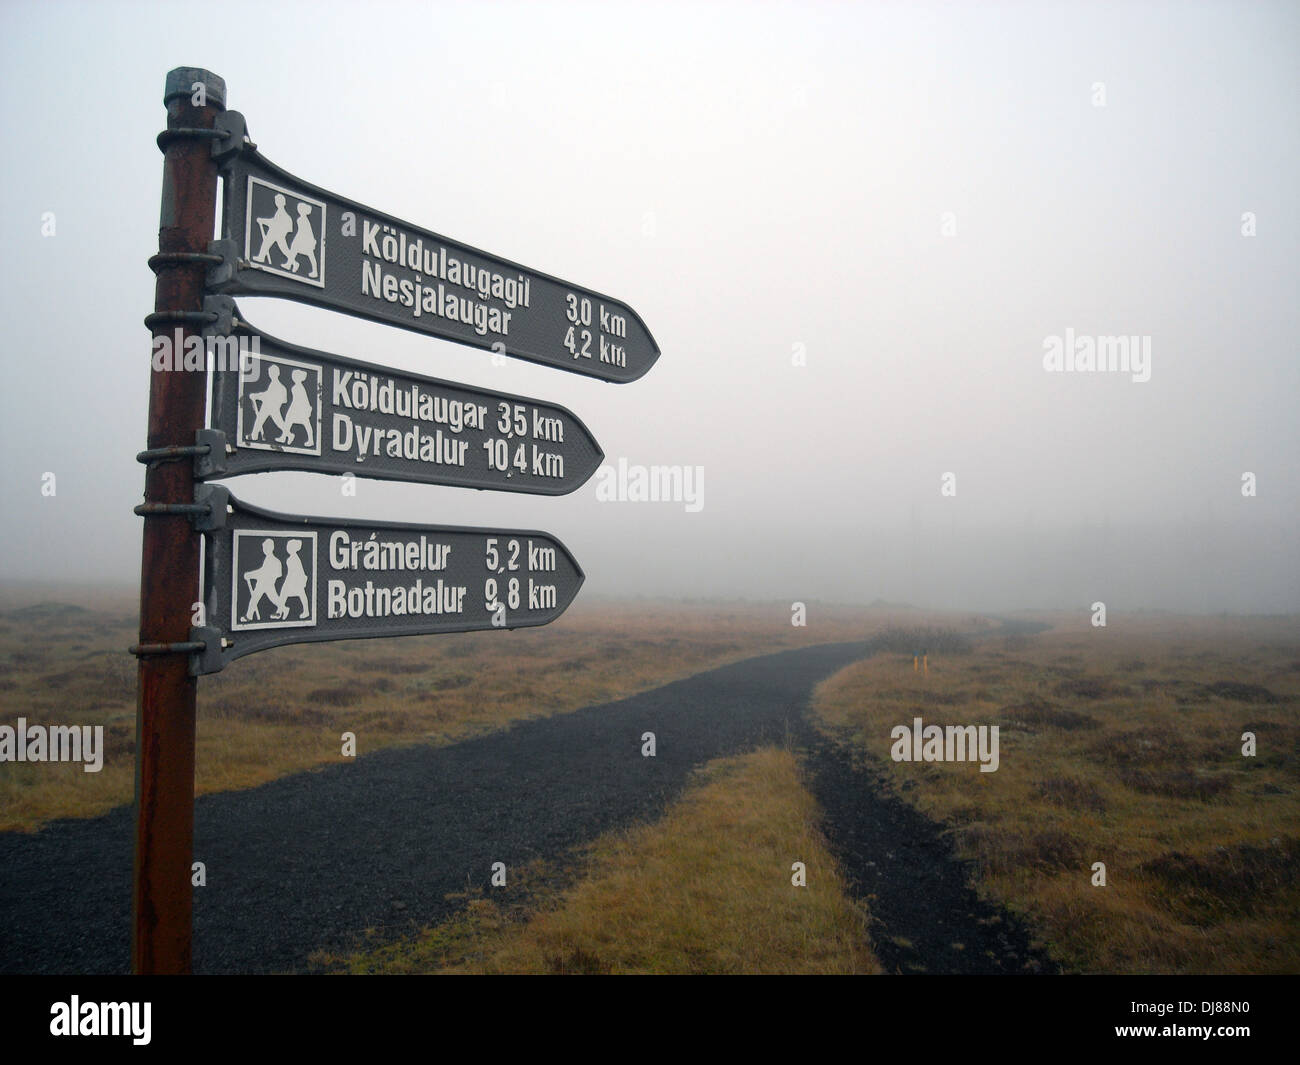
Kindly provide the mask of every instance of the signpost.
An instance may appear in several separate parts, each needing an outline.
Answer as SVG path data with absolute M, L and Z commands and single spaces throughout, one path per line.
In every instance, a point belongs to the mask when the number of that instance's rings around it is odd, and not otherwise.
M 203 479 L 270 470 L 302 470 L 484 489 L 552 495 L 571 493 L 589 479 L 605 456 L 585 425 L 566 408 L 517 396 L 400 372 L 275 340 L 244 321 L 230 297 L 209 297 L 204 305 L 220 314 L 215 329 L 237 342 L 238 352 L 222 350 L 221 368 L 214 371 L 211 426 L 221 434 L 211 453 L 197 462 L 196 475 Z
M 584 573 L 564 545 L 544 532 L 288 516 L 239 502 L 215 478 L 271 470 L 299 470 L 548 495 L 570 493 L 591 477 L 604 455 L 579 418 L 561 406 L 413 374 L 286 343 L 256 331 L 238 312 L 232 294 L 281 296 L 608 381 L 631 382 L 646 373 L 660 353 L 642 320 L 625 304 L 437 235 L 305 183 L 266 161 L 247 138 L 243 116 L 224 111 L 225 84 L 218 76 L 199 68 L 176 68 L 166 78 L 167 129 L 157 141 L 165 155 L 155 310 L 145 321 L 154 337 L 147 448 L 136 457 L 146 465 L 142 562 L 137 731 L 136 854 L 133 889 L 132 968 L 137 973 L 189 973 L 196 678 L 254 652 L 292 643 L 538 626 L 562 615 L 583 583 Z M 207 375 L 165 353 L 210 354 L 216 348 L 210 421 L 203 420 Z M 218 166 L 226 189 L 222 239 L 213 241 Z M 206 537 L 200 598 L 199 538 Z
M 135 860 L 132 903 L 132 969 L 141 973 L 189 972 L 191 960 L 193 794 L 196 682 L 184 653 L 170 650 L 187 643 L 199 584 L 200 541 L 182 507 L 192 503 L 194 484 L 187 462 L 167 461 L 165 454 L 172 446 L 190 444 L 202 424 L 206 384 L 203 374 L 182 372 L 150 374 L 142 553 L 138 672 Z M 221 78 L 201 69 L 179 68 L 169 72 L 166 82 L 167 131 L 160 140 L 164 156 L 158 255 L 150 261 L 157 273 L 154 314 L 146 321 L 155 337 L 197 338 L 204 294 L 207 246 L 214 227 L 218 174 L 206 136 L 224 105 L 225 85 Z
M 659 349 L 639 316 L 627 304 L 431 232 L 309 184 L 272 164 L 248 141 L 243 116 L 227 111 L 217 125 L 229 136 L 216 147 L 226 188 L 223 215 L 223 239 L 212 246 L 223 259 L 208 275 L 212 292 L 274 296 L 300 301 L 613 382 L 626 383 L 642 377 L 659 357 Z
M 211 639 L 197 669 L 207 673 L 249 653 L 294 643 L 538 626 L 557 619 L 574 599 L 585 577 L 565 546 L 546 533 L 303 517 L 278 513 L 239 502 L 224 488 L 209 486 L 196 497 L 211 506 L 213 531 L 206 558 L 207 615 L 221 635 Z

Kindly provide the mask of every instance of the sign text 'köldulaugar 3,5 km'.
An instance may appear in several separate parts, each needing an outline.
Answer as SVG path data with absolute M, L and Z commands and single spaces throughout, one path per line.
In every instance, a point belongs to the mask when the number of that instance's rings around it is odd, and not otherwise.
M 571 492 L 589 480 L 605 456 L 585 425 L 564 406 L 400 372 L 276 340 L 243 321 L 231 297 L 210 296 L 204 304 L 218 319 L 206 331 L 228 341 L 208 354 L 214 366 L 208 454 L 196 463 L 196 475 L 204 479 L 271 470 L 302 470 L 484 489 L 555 495 Z

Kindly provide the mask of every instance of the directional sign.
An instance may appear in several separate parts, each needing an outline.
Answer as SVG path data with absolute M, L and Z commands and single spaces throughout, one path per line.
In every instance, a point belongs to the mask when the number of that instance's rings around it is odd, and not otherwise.
M 303 470 L 466 487 L 555 495 L 571 492 L 587 481 L 605 456 L 583 423 L 566 408 L 517 396 L 404 373 L 276 340 L 244 321 L 230 297 L 210 297 L 204 306 L 217 307 L 233 350 L 222 351 L 214 372 L 212 423 L 234 452 L 199 462 L 198 476 L 207 478 L 270 470 Z
M 210 658 L 205 673 L 255 651 L 293 643 L 540 626 L 557 619 L 574 599 L 585 577 L 580 567 L 561 542 L 542 532 L 309 518 L 277 513 L 236 501 L 223 487 L 203 486 L 195 495 L 211 503 L 218 528 L 210 532 L 205 563 L 205 601 L 210 624 L 222 634 L 220 659 Z
M 226 111 L 217 122 L 237 147 L 217 151 L 225 181 L 222 239 L 214 247 L 226 259 L 209 273 L 209 289 L 217 293 L 281 296 L 613 382 L 625 383 L 643 376 L 658 358 L 659 349 L 639 316 L 626 304 L 452 240 L 321 189 L 291 175 L 269 162 L 245 138 L 243 116 Z

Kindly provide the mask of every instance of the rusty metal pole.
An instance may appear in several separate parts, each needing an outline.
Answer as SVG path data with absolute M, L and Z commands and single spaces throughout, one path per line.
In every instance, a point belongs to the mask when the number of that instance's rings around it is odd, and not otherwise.
M 139 974 L 189 973 L 191 968 L 192 888 L 196 679 L 189 675 L 186 653 L 141 654 L 138 670 L 135 861 L 132 906 L 132 970 Z M 225 84 L 222 78 L 199 68 L 176 68 L 167 74 L 165 94 L 169 135 L 163 139 L 164 158 L 153 336 L 166 336 L 172 344 L 200 334 L 199 324 L 173 312 L 201 312 L 207 263 L 186 255 L 206 253 L 213 237 L 218 177 L 209 139 L 182 130 L 210 129 L 225 105 Z M 187 515 L 154 513 L 144 516 L 139 637 L 141 646 L 188 641 L 194 603 L 199 600 L 200 540 Z M 149 449 L 192 444 L 205 415 L 206 371 L 156 370 L 151 359 L 147 445 Z M 153 462 L 146 470 L 144 496 L 146 504 L 193 503 L 192 462 Z

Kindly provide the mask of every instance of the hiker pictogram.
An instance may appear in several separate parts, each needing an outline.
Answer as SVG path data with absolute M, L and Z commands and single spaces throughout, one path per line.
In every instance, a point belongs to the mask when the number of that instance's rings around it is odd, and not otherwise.
M 294 538 L 288 542 L 284 581 L 281 587 L 278 601 L 279 607 L 274 617 L 278 620 L 286 619 L 290 616 L 289 606 L 290 600 L 296 600 L 302 605 L 299 620 L 310 616 L 311 608 L 307 598 L 308 578 L 299 555 L 302 545 L 302 540 Z
M 261 235 L 261 245 L 254 261 L 260 263 L 267 262 L 272 247 L 278 248 L 287 263 L 290 257 L 290 250 L 286 240 L 293 227 L 293 223 L 286 209 L 286 196 L 282 193 L 277 193 L 274 198 L 276 209 L 275 214 L 270 218 L 258 218 L 257 222 Z
M 257 178 L 250 178 L 248 188 L 245 253 L 249 266 L 323 287 L 323 243 L 325 231 L 325 204 Z
M 296 274 L 299 270 L 298 256 L 303 254 L 308 258 L 311 278 L 318 274 L 316 255 L 317 240 L 311 226 L 311 206 L 303 201 L 297 205 L 298 221 L 293 240 L 287 254 L 287 264 L 290 270 Z
M 279 357 L 261 355 L 251 361 L 239 384 L 238 442 L 242 447 L 316 455 L 320 454 L 321 396 L 323 373 L 320 365 Z
M 246 622 L 253 620 L 260 620 L 259 608 L 264 596 L 274 604 L 278 603 L 276 588 L 282 574 L 282 566 L 275 554 L 275 540 L 267 537 L 262 543 L 264 554 L 261 565 L 256 569 L 243 575 L 251 598 L 247 610 L 240 620 Z
M 233 629 L 243 629 L 315 625 L 315 534 L 241 530 L 235 534 L 233 568 L 234 572 Z
M 305 429 L 306 435 L 305 446 L 310 448 L 313 443 L 312 419 L 313 415 L 313 407 L 304 384 L 308 376 L 306 370 L 296 369 L 291 374 L 293 384 L 290 391 L 289 409 L 281 423 L 281 434 L 277 442 L 282 443 L 292 443 L 295 430 L 300 426 Z
M 267 371 L 269 381 L 265 390 L 249 395 L 255 410 L 255 420 L 249 439 L 251 443 L 264 438 L 264 428 L 268 415 L 273 419 L 284 436 L 285 424 L 280 412 L 288 398 L 288 391 L 280 381 L 280 367 L 272 362 Z

